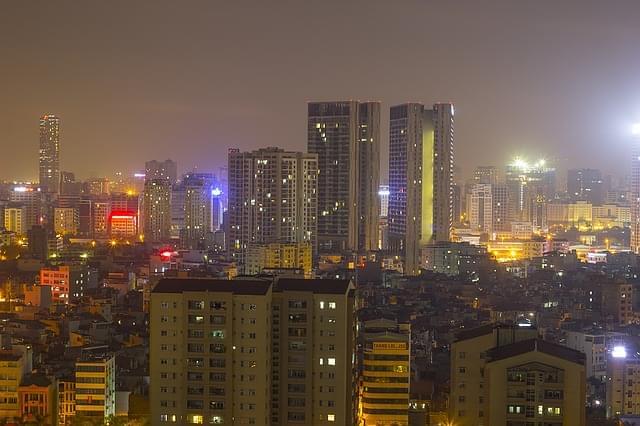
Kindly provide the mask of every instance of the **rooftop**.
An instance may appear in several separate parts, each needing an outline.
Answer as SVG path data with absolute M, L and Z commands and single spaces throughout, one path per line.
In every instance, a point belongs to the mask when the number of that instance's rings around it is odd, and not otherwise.
M 162 278 L 152 291 L 152 293 L 172 293 L 195 292 L 229 292 L 234 294 L 249 295 L 262 295 L 266 294 L 271 286 L 271 281 L 267 280 L 250 280 L 248 279 L 236 280 L 214 279 L 208 278 Z
M 276 280 L 275 291 L 291 291 L 312 292 L 318 294 L 346 294 L 352 286 L 350 280 L 338 279 L 297 279 L 283 278 Z
M 585 355 L 581 352 L 550 342 L 537 338 L 535 339 L 524 340 L 515 343 L 495 348 L 488 352 L 489 362 L 497 361 L 530 352 L 540 352 L 578 364 L 584 365 L 585 361 Z

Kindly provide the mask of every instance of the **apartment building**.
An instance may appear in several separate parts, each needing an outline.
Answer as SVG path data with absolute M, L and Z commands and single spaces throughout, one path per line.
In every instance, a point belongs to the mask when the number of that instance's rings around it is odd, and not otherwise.
M 161 279 L 151 293 L 150 374 L 154 385 L 151 389 L 151 413 L 154 424 L 172 423 L 183 424 L 329 425 L 353 425 L 355 420 L 354 363 L 354 298 L 350 282 L 342 280 L 248 279 L 225 280 L 198 278 Z
M 452 346 L 451 357 L 451 375 L 450 418 L 454 424 L 462 426 L 517 425 L 536 424 L 549 425 L 585 425 L 585 412 L 584 405 L 586 389 L 584 354 L 574 350 L 539 339 L 536 330 L 529 326 L 490 324 L 478 328 L 461 332 Z

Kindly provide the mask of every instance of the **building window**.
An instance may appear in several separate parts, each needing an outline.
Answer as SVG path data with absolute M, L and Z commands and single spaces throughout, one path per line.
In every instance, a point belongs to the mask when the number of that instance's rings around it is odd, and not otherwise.
M 336 302 L 329 302 L 328 304 L 328 308 L 331 309 L 336 309 Z
M 328 414 L 327 416 L 327 420 L 330 422 L 335 422 L 335 414 Z

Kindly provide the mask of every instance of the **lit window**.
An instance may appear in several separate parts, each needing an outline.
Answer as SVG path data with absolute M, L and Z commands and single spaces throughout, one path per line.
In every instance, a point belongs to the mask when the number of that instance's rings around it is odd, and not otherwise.
M 322 358 L 319 359 L 319 364 L 322 365 L 324 365 L 324 359 Z
M 328 358 L 327 361 L 328 365 L 333 366 L 337 365 L 336 364 L 336 359 L 334 358 Z
M 330 422 L 335 422 L 335 414 L 328 414 L 327 416 L 327 420 Z
M 328 308 L 331 309 L 336 309 L 336 302 L 329 302 L 328 304 Z
M 325 309 L 325 303 L 324 301 L 320 301 L 319 304 L 320 309 Z

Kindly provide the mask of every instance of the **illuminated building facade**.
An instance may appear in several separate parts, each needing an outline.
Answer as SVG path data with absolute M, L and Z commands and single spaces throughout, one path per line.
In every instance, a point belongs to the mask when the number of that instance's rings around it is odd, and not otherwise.
M 318 168 L 317 155 L 284 151 L 277 148 L 268 148 L 250 152 L 240 152 L 236 150 L 229 150 L 229 208 L 228 212 L 229 224 L 228 248 L 232 256 L 239 259 L 241 264 L 244 262 L 243 255 L 249 244 L 292 243 L 310 242 L 315 253 L 316 247 L 318 195 L 317 190 Z
M 4 208 L 4 228 L 8 231 L 16 233 L 18 235 L 27 235 L 27 207 L 20 205 L 11 205 L 11 204 Z
M 352 251 L 364 252 L 377 249 L 378 239 L 379 206 L 378 195 L 380 180 L 379 174 L 380 154 L 380 102 L 339 101 L 337 102 L 313 102 L 308 104 L 308 152 L 318 155 L 318 244 L 320 252 L 331 252 Z
M 19 387 L 22 379 L 31 367 L 30 363 L 27 359 L 28 354 L 15 351 L 3 351 L 0 352 L 0 377 L 2 377 L 2 389 L 0 392 L 0 418 L 8 419 L 11 418 L 21 418 Z
M 509 194 L 510 221 L 530 221 L 535 226 L 542 227 L 546 226 L 546 204 L 555 198 L 556 186 L 556 176 L 555 169 L 547 166 L 544 160 L 531 164 L 522 159 L 518 158 L 506 167 L 506 183 Z
M 137 234 L 137 216 L 134 212 L 124 211 L 112 211 L 109 216 L 109 237 L 116 239 L 120 239 L 135 238 Z
M 26 206 L 26 225 L 28 231 L 32 226 L 42 224 L 42 218 L 45 214 L 43 207 L 44 195 L 38 186 L 30 184 L 24 185 L 17 185 L 13 187 L 9 193 L 9 202 L 21 205 Z
M 301 269 L 305 277 L 311 278 L 313 265 L 312 247 L 308 241 L 302 243 L 281 243 L 259 244 L 250 244 L 246 251 L 246 262 L 244 265 L 244 274 L 251 275 L 256 275 L 261 273 L 266 269 Z
M 631 151 L 631 172 L 630 193 L 631 215 L 631 250 L 638 255 L 640 252 L 640 130 L 636 130 L 638 126 L 634 126 L 634 139 Z
M 395 321 L 380 319 L 365 322 L 363 326 L 363 355 L 361 375 L 361 389 L 360 394 L 362 409 L 361 418 L 365 425 L 386 426 L 407 426 L 409 422 L 408 416 L 410 389 L 410 340 L 409 324 L 399 324 Z
M 107 199 L 102 200 L 97 200 L 93 202 L 92 232 L 93 238 L 107 238 L 109 235 L 109 221 L 111 213 L 111 202 Z M 133 234 L 134 236 L 136 232 L 134 228 Z
M 426 110 L 422 104 L 410 103 L 392 107 L 390 125 L 389 186 L 389 244 L 394 252 L 405 255 L 405 274 L 412 275 L 419 274 L 420 248 L 432 242 L 446 241 L 450 239 L 453 222 L 453 122 L 454 110 L 452 104 L 435 104 L 431 110 Z
M 75 409 L 77 417 L 101 418 L 105 419 L 115 415 L 116 395 L 115 381 L 116 371 L 115 356 L 106 354 L 102 355 L 96 355 L 88 353 L 84 353 L 79 361 L 77 361 L 75 367 L 75 379 L 76 383 L 75 388 Z
M 145 181 L 143 208 L 144 236 L 146 241 L 159 242 L 168 240 L 170 235 L 171 217 L 170 201 L 171 191 L 171 185 L 167 179 L 154 179 Z
M 60 163 L 59 159 L 60 143 L 60 119 L 54 115 L 43 115 L 40 119 L 40 136 L 39 159 L 39 185 L 44 191 L 57 194 L 60 189 Z
M 61 235 L 76 235 L 79 228 L 79 214 L 78 209 L 71 207 L 56 207 L 54 210 L 54 233 Z

